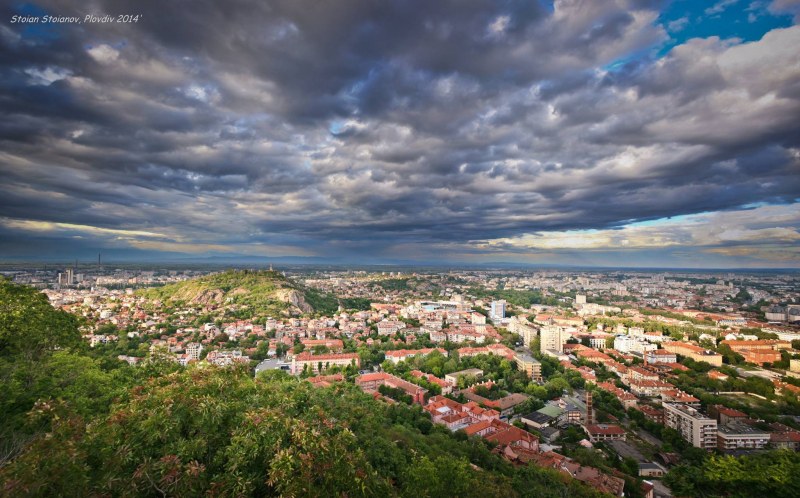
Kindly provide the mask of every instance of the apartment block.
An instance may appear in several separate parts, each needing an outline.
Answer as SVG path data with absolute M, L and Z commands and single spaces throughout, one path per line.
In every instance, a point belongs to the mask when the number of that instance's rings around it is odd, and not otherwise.
M 708 417 L 697 410 L 691 407 L 684 405 L 667 403 L 663 403 L 663 407 L 665 412 L 665 425 L 678 431 L 682 436 L 686 440 L 696 447 L 706 449 L 712 449 L 717 447 L 717 438 L 718 432 L 717 421 Z

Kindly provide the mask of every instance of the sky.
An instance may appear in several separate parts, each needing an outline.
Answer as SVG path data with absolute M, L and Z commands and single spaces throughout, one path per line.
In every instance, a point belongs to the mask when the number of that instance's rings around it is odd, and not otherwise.
M 213 257 L 297 257 L 346 263 L 415 262 L 457 264 L 505 262 L 550 265 L 705 268 L 799 268 L 800 259 L 800 0 L 589 0 L 583 1 L 407 0 L 284 0 L 170 1 L 47 0 L 1 3 L 0 13 L 0 260 L 95 260 L 100 251 L 106 260 L 148 261 Z M 12 22 L 15 16 L 83 16 L 136 15 L 136 22 Z

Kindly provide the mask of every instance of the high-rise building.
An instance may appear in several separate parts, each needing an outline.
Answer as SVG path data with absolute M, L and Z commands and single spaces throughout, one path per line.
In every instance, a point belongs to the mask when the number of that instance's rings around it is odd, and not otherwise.
M 576 296 L 575 303 L 578 304 L 585 304 L 587 303 L 586 299 L 586 295 L 578 294 Z
M 563 346 L 569 337 L 569 335 L 563 327 L 555 325 L 547 325 L 540 328 L 540 351 L 552 350 L 558 352 L 563 352 Z
M 717 421 L 706 416 L 694 408 L 681 404 L 663 403 L 663 407 L 665 411 L 665 425 L 678 431 L 684 439 L 696 447 L 706 449 L 710 449 L 717 448 L 717 438 L 718 434 Z
M 188 343 L 185 348 L 188 359 L 198 361 L 200 360 L 201 354 L 204 348 L 202 344 L 198 343 Z
M 65 279 L 64 284 L 67 285 L 73 285 L 75 281 L 74 280 L 74 270 L 71 268 L 67 268 L 65 271 Z
M 505 318 L 505 314 L 506 300 L 499 300 L 497 301 L 492 301 L 491 306 L 491 318 L 495 320 L 500 320 Z

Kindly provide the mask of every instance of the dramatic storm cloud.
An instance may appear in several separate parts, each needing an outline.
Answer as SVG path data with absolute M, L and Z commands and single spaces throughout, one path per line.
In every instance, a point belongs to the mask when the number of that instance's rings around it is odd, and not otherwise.
M 48 0 L 0 6 L 0 258 L 91 258 L 99 249 L 128 258 L 212 254 L 325 257 L 346 261 L 515 262 L 667 266 L 800 266 L 800 34 L 798 2 L 586 1 L 269 1 L 253 0 L 173 2 Z M 83 16 L 137 14 L 137 22 L 13 23 L 14 17 Z

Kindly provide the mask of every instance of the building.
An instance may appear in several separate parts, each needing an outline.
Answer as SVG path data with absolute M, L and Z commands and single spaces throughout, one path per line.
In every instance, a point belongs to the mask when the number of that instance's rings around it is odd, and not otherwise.
M 311 350 L 316 347 L 323 347 L 327 348 L 331 352 L 342 352 L 344 345 L 342 340 L 338 339 L 301 339 L 300 342 L 304 345 L 306 350 Z
M 526 353 L 516 352 L 513 357 L 518 369 L 524 372 L 534 380 L 540 380 L 542 377 L 541 363 L 530 355 Z
M 740 423 L 746 421 L 749 417 L 744 413 L 738 410 L 721 405 L 710 405 L 708 409 L 709 416 L 716 418 L 721 425 L 726 425 Z
M 665 413 L 665 425 L 678 431 L 684 439 L 696 447 L 706 449 L 712 449 L 717 447 L 717 421 L 706 416 L 694 408 L 680 404 L 662 403 Z
M 549 350 L 559 353 L 563 352 L 563 346 L 570 337 L 563 327 L 555 325 L 545 325 L 540 330 L 540 351 L 543 352 Z
M 675 353 L 668 351 L 664 349 L 659 349 L 657 350 L 650 351 L 645 354 L 645 359 L 648 364 L 667 363 L 677 363 L 677 357 Z
M 503 356 L 510 360 L 514 359 L 515 352 L 510 348 L 502 344 L 488 344 L 490 345 L 479 347 L 468 347 L 460 348 L 457 350 L 459 358 L 462 358 L 480 355 L 482 354 Z
M 402 390 L 412 398 L 412 402 L 421 405 L 425 405 L 425 397 L 427 390 L 415 384 L 406 381 L 393 375 L 383 372 L 371 373 L 361 375 L 356 378 L 355 382 L 365 393 L 374 393 L 379 391 L 379 387 L 383 385 L 393 388 Z
M 717 445 L 718 449 L 726 451 L 764 449 L 770 442 L 770 434 L 766 432 L 740 422 L 737 422 L 726 425 L 718 426 L 717 441 Z
M 689 394 L 678 389 L 670 389 L 660 393 L 663 402 L 669 403 L 687 405 L 696 408 L 700 408 L 700 400 L 697 398 Z
M 629 392 L 619 388 L 611 382 L 601 382 L 597 384 L 599 388 L 611 393 L 623 404 L 623 408 L 627 409 L 638 406 L 638 399 L 636 396 Z
M 663 477 L 666 473 L 666 469 L 662 466 L 657 463 L 653 462 L 643 462 L 639 464 L 639 477 Z
M 432 384 L 439 386 L 441 389 L 441 394 L 444 395 L 450 394 L 453 390 L 453 386 L 449 384 L 446 380 L 439 378 L 432 374 L 425 373 L 421 371 L 417 370 L 412 370 L 409 374 L 416 378 L 423 379 Z
M 770 424 L 770 428 L 773 432 L 770 433 L 770 445 L 772 448 L 783 449 L 787 449 L 795 451 L 800 451 L 800 432 L 785 425 L 776 422 Z
M 696 361 L 700 361 L 708 363 L 715 366 L 722 366 L 722 355 L 693 344 L 675 341 L 670 341 L 663 344 L 665 350 L 684 356 L 688 357 Z
M 201 357 L 202 352 L 204 348 L 202 344 L 193 342 L 186 344 L 185 351 L 189 361 L 199 361 Z
M 664 423 L 664 411 L 647 405 L 643 405 L 637 408 L 644 414 L 645 419 L 649 420 L 649 421 L 663 425 Z
M 506 302 L 505 300 L 500 300 L 496 301 L 491 301 L 491 310 L 490 315 L 493 320 L 501 320 L 505 318 Z
M 450 373 L 445 375 L 445 379 L 450 385 L 455 386 L 458 384 L 458 378 L 463 376 L 464 377 L 471 376 L 477 379 L 483 377 L 483 371 L 476 368 L 472 368 Z
M 478 403 L 482 406 L 496 410 L 500 413 L 501 417 L 507 417 L 513 414 L 517 406 L 525 402 L 529 397 L 526 395 L 518 393 L 513 393 L 501 398 L 494 400 L 482 397 L 470 389 L 460 391 L 466 399 Z
M 761 351 L 776 351 L 791 348 L 791 341 L 775 340 L 767 339 L 769 340 L 724 340 L 720 343 L 727 345 L 735 352 L 750 351 L 760 350 Z
M 534 338 L 538 335 L 538 329 L 524 318 L 515 316 L 510 319 L 507 329 L 511 332 L 521 336 L 524 346 L 529 347 Z
M 577 350 L 576 355 L 577 357 L 585 360 L 592 363 L 605 364 L 615 361 L 609 356 L 604 353 L 591 349 L 586 349 L 581 349 Z
M 628 335 L 617 335 L 614 339 L 614 349 L 622 353 L 638 353 L 643 354 L 649 351 L 656 350 L 657 346 L 646 341 L 643 337 L 639 337 Z
M 354 353 L 337 353 L 314 355 L 308 352 L 303 352 L 296 355 L 292 358 L 292 363 L 291 372 L 296 375 L 301 373 L 307 364 L 312 373 L 319 373 L 331 367 L 336 366 L 343 368 L 351 365 L 360 366 L 360 359 L 358 354 Z
M 446 356 L 447 351 L 441 348 L 424 348 L 426 349 L 412 350 L 403 350 L 385 351 L 385 359 L 390 361 L 395 364 L 417 356 L 427 356 L 436 351 Z
M 384 336 L 390 335 L 400 330 L 404 329 L 407 325 L 403 322 L 398 320 L 383 320 L 376 325 L 377 330 L 379 335 Z
M 780 351 L 764 350 L 742 350 L 737 353 L 741 354 L 746 362 L 761 365 L 768 363 L 772 363 L 780 361 L 782 359 L 782 355 Z
M 521 422 L 527 426 L 537 430 L 540 430 L 552 424 L 557 420 L 553 417 L 545 413 L 538 411 L 536 411 L 521 417 Z
M 768 322 L 784 322 L 788 320 L 788 314 L 786 309 L 780 306 L 771 306 L 765 313 L 765 317 Z
M 591 442 L 595 442 L 621 440 L 626 440 L 626 431 L 619 426 L 612 424 L 588 424 L 583 426 L 584 431 L 586 432 Z

